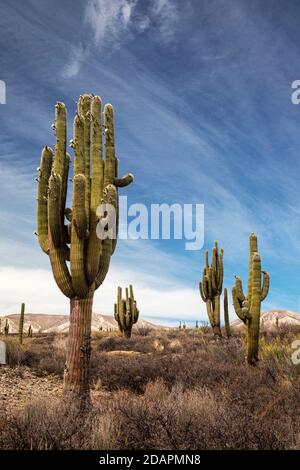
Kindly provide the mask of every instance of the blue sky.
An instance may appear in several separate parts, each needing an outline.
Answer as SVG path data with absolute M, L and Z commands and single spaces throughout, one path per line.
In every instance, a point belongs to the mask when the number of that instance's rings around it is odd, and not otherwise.
M 68 303 L 56 287 L 50 271 L 49 260 L 40 250 L 34 236 L 36 184 L 34 180 L 41 149 L 45 144 L 53 145 L 55 137 L 51 128 L 56 100 L 65 102 L 68 109 L 70 138 L 76 98 L 83 92 L 93 92 L 115 106 L 117 154 L 121 161 L 121 174 L 130 171 L 135 174 L 135 183 L 124 191 L 131 203 L 201 203 L 205 205 L 205 247 L 210 247 L 216 238 L 225 251 L 225 286 L 232 288 L 234 274 L 240 274 L 246 282 L 248 266 L 248 236 L 251 231 L 257 233 L 264 268 L 271 273 L 271 291 L 262 308 L 299 310 L 300 234 L 299 149 L 300 107 L 291 103 L 292 82 L 300 78 L 300 65 L 298 47 L 300 5 L 298 1 L 260 0 L 192 0 L 184 2 L 176 0 L 146 0 L 29 1 L 20 2 L 5 0 L 1 2 L 0 29 L 0 79 L 7 83 L 7 103 L 0 106 L 0 227 L 0 314 L 15 312 L 23 300 L 30 312 L 68 313 Z M 203 267 L 203 252 L 185 251 L 183 242 L 141 240 L 137 241 L 120 240 L 106 282 L 96 293 L 94 311 L 111 314 L 117 284 L 134 283 L 142 316 L 160 321 L 206 319 L 205 309 L 198 292 L 198 284 Z

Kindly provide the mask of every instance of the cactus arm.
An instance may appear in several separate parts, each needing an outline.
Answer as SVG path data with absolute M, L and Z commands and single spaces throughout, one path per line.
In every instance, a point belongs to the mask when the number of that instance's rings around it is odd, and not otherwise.
M 102 134 L 101 111 L 101 101 L 100 97 L 96 96 L 92 98 L 91 107 L 91 154 L 92 164 L 91 187 L 90 220 L 90 235 L 88 243 L 87 260 L 87 278 L 90 285 L 95 279 L 99 269 L 101 246 L 101 240 L 97 237 L 96 230 L 97 222 L 98 224 L 97 208 L 101 202 L 103 187 L 103 174 L 102 145 Z
M 50 260 L 54 278 L 58 286 L 64 295 L 70 299 L 74 297 L 75 293 L 72 287 L 72 283 L 71 276 L 68 269 L 66 262 L 66 257 L 64 248 L 55 248 L 50 243 Z
M 84 252 L 85 248 L 84 244 L 87 231 L 87 225 L 85 201 L 86 181 L 86 176 L 78 174 L 73 177 L 73 215 L 72 219 L 71 244 L 71 254 L 70 252 L 71 265 L 72 285 L 75 292 L 78 297 L 82 298 L 86 296 L 88 292 L 88 286 L 85 274 L 85 256 Z
M 85 165 L 84 160 L 85 162 L 84 149 L 84 123 L 82 118 L 77 112 L 74 119 L 73 127 L 74 139 L 73 143 L 74 155 L 74 175 L 79 174 L 85 174 Z
M 217 289 L 220 294 L 221 294 L 223 285 L 223 251 L 221 248 L 220 252 L 218 264 L 217 279 Z
M 76 230 L 78 237 L 81 239 L 87 238 L 88 234 L 88 229 L 87 214 L 85 208 L 85 196 L 87 184 L 86 177 L 82 174 L 76 174 L 73 179 L 73 203 L 72 222 Z
M 240 277 L 236 276 L 235 277 L 235 283 L 236 293 L 237 297 L 241 303 L 245 300 L 245 296 L 243 292 L 243 290 L 242 281 Z
M 262 271 L 263 275 L 263 286 L 261 290 L 261 303 L 267 297 L 269 290 L 270 282 L 270 278 L 269 274 L 265 271 Z
M 208 250 L 206 250 L 205 253 L 205 268 L 208 269 L 209 267 L 209 257 Z
M 102 243 L 101 254 L 100 258 L 99 269 L 96 277 L 95 282 L 96 289 L 102 284 L 105 278 L 109 268 L 110 263 L 111 253 L 112 240 L 108 238 L 106 238 Z
M 66 108 L 64 104 L 58 101 L 55 106 L 55 117 L 56 133 L 55 156 L 53 166 L 53 173 L 58 174 L 62 177 L 65 171 L 66 149 Z
M 200 294 L 203 301 L 204 302 L 208 301 L 207 300 L 206 296 L 204 294 L 203 289 L 203 285 L 201 281 L 199 284 L 199 286 Z
M 118 188 L 125 187 L 132 183 L 134 180 L 134 176 L 130 173 L 127 174 L 123 176 L 124 177 L 118 178 L 116 177 L 114 180 L 114 185 Z
M 85 199 L 86 210 L 89 214 L 90 206 L 90 143 L 91 121 L 91 104 L 92 96 L 88 94 L 83 94 L 85 95 L 81 95 L 78 104 L 78 111 L 80 115 L 83 122 L 84 128 L 83 134 L 84 150 L 84 173 L 86 177 L 87 183 Z M 89 226 L 89 220 L 88 223 Z
M 236 287 L 233 287 L 232 290 L 232 296 L 234 309 L 237 316 L 245 323 L 246 323 L 246 318 L 242 310 L 242 307 L 239 299 L 238 296 Z
M 67 195 L 68 178 L 70 162 L 71 159 L 69 154 L 67 153 L 66 153 L 64 169 L 62 176 L 62 185 L 61 206 L 61 213 L 62 221 L 61 219 L 62 226 L 62 228 L 64 224 L 65 210 Z
M 60 175 L 55 173 L 50 176 L 49 182 L 48 203 L 48 217 L 49 229 L 52 242 L 55 248 L 61 248 L 62 242 L 61 215 L 60 211 L 61 205 L 61 201 L 62 181 Z
M 47 146 L 45 146 L 42 151 L 40 164 L 38 181 L 37 212 L 37 216 L 38 238 L 41 249 L 47 254 L 49 254 L 49 248 L 48 225 L 48 204 L 47 200 L 48 194 L 48 182 L 50 177 L 52 165 L 53 156 L 53 152 L 51 148 Z
M 116 177 L 116 165 L 115 150 L 114 127 L 114 113 L 112 105 L 108 104 L 104 108 L 104 118 L 105 138 L 105 142 L 106 156 L 105 160 L 104 181 L 104 188 L 109 184 L 113 184 Z

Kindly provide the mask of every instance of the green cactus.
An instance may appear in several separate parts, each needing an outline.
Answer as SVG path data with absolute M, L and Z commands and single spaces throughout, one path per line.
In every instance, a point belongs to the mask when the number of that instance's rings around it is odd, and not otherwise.
M 226 334 L 228 338 L 231 336 L 231 332 L 229 319 L 228 302 L 228 297 L 227 288 L 224 288 L 224 318 L 225 328 Z
M 30 323 L 28 330 L 28 337 L 31 338 L 32 338 L 33 332 L 31 324 Z
M 25 309 L 25 305 L 23 302 L 21 305 L 21 310 L 19 320 L 19 325 L 18 334 L 19 344 L 22 344 L 23 340 L 23 335 L 24 321 Z
M 8 319 L 6 319 L 6 322 L 4 328 L 4 332 L 5 336 L 8 336 L 9 332 L 9 326 Z
M 180 320 L 179 325 L 179 329 L 182 329 L 182 322 Z
M 139 316 L 139 309 L 137 308 L 137 304 L 134 298 L 133 289 L 131 284 L 128 292 L 128 288 L 125 289 L 126 297 L 124 300 L 122 297 L 122 288 L 118 287 L 117 303 L 114 306 L 114 317 L 118 324 L 119 329 L 122 333 L 124 337 L 129 338 L 131 337 L 132 327 L 138 320 Z
M 196 320 L 195 327 L 197 330 L 199 327 L 198 320 Z
M 186 325 L 184 321 L 182 328 L 185 329 L 186 329 Z
M 74 121 L 74 136 L 70 146 L 74 149 L 74 165 L 72 209 L 66 207 L 70 155 L 66 152 L 67 121 L 65 104 L 58 102 L 55 107 L 55 119 L 56 141 L 54 155 L 50 147 L 46 146 L 42 151 L 40 167 L 38 171 L 38 205 L 37 214 L 39 243 L 43 251 L 49 256 L 55 281 L 64 295 L 70 298 L 70 323 L 68 349 L 64 377 L 64 390 L 75 393 L 82 398 L 89 398 L 89 375 L 92 304 L 95 290 L 103 283 L 109 268 L 110 260 L 116 246 L 118 221 L 118 188 L 126 186 L 133 181 L 133 176 L 129 174 L 122 178 L 118 178 L 118 161 L 115 154 L 114 123 L 113 107 L 108 103 L 104 108 L 105 159 L 103 159 L 104 149 L 102 138 L 102 105 L 100 97 L 87 94 L 80 96 Z M 101 203 L 108 204 L 115 209 L 115 216 L 116 236 L 107 236 L 106 212 L 99 214 L 97 209 Z M 105 236 L 98 238 L 96 231 L 99 220 L 104 223 Z
M 200 293 L 202 300 L 206 303 L 206 307 L 209 320 L 215 336 L 222 336 L 220 325 L 220 297 L 222 292 L 223 280 L 223 249 L 221 249 L 219 254 L 218 248 L 218 244 L 216 241 L 212 250 L 212 262 L 210 267 L 209 262 L 208 250 L 205 254 L 205 266 L 202 280 L 199 284 Z
M 236 276 L 235 286 L 232 290 L 233 303 L 235 311 L 238 317 L 244 322 L 247 327 L 248 337 L 248 345 L 247 360 L 250 365 L 255 365 L 259 359 L 258 357 L 259 341 L 260 316 L 261 310 L 261 303 L 267 296 L 269 289 L 270 279 L 269 274 L 261 269 L 261 261 L 258 250 L 257 236 L 252 232 L 249 237 L 250 247 L 249 267 L 248 288 L 248 296 L 244 295 L 242 286 L 242 282 L 240 278 Z

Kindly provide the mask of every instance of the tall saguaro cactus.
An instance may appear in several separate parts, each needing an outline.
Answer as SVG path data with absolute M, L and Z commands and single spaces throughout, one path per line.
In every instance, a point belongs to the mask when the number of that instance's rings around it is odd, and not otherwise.
M 94 292 L 103 283 L 109 268 L 110 260 L 116 245 L 116 238 L 110 237 L 99 239 L 96 232 L 98 221 L 97 208 L 102 203 L 114 206 L 116 217 L 116 227 L 118 219 L 118 188 L 126 186 L 133 181 L 133 176 L 129 174 L 122 178 L 118 178 L 118 161 L 115 154 L 114 123 L 114 114 L 112 105 L 108 104 L 104 106 L 104 143 L 102 137 L 102 104 L 99 96 L 84 94 L 79 99 L 73 127 L 74 135 L 71 145 L 74 151 L 74 164 L 72 208 L 66 208 L 70 155 L 66 152 L 67 124 L 66 106 L 59 101 L 55 107 L 55 122 L 53 126 L 56 132 L 56 140 L 54 154 L 51 148 L 47 146 L 42 150 L 40 167 L 38 171 L 38 237 L 41 248 L 49 256 L 55 280 L 62 293 L 70 299 L 70 324 L 67 356 L 64 375 L 64 389 L 69 392 L 73 392 L 82 397 L 89 397 L 89 368 L 91 349 L 90 343 L 92 308 Z
M 209 266 L 209 256 L 207 250 L 205 254 L 205 266 L 203 274 L 202 282 L 199 283 L 200 294 L 202 299 L 206 304 L 207 313 L 212 328 L 215 335 L 221 336 L 220 319 L 220 297 L 222 292 L 223 280 L 223 249 L 221 249 L 219 254 L 218 244 L 215 240 L 215 244 L 212 250 L 212 262 Z
M 236 275 L 235 287 L 232 290 L 233 303 L 235 311 L 238 317 L 244 322 L 247 327 L 248 345 L 247 362 L 252 365 L 254 365 L 258 362 L 259 339 L 260 318 L 261 308 L 261 303 L 267 296 L 269 289 L 270 279 L 269 274 L 261 269 L 261 260 L 258 251 L 258 244 L 256 235 L 252 232 L 249 237 L 250 247 L 249 267 L 248 288 L 248 296 L 244 295 L 241 279 Z
M 128 292 L 128 288 L 125 289 L 126 298 L 124 300 L 122 297 L 122 288 L 118 286 L 118 291 L 117 302 L 114 306 L 114 315 L 115 319 L 118 323 L 119 329 L 122 333 L 124 337 L 129 338 L 131 337 L 132 328 L 134 324 L 138 321 L 139 314 L 139 310 L 137 306 L 136 300 L 134 298 L 133 289 L 131 284 Z
M 19 321 L 19 328 L 18 333 L 19 343 L 22 344 L 23 340 L 23 335 L 24 321 L 25 309 L 25 305 L 23 302 L 21 305 L 21 309 Z

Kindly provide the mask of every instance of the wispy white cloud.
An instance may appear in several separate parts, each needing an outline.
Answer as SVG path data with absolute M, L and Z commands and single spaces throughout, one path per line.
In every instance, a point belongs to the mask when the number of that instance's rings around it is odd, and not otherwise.
M 109 44 L 114 43 L 117 39 L 118 41 L 121 34 L 129 28 L 132 18 L 132 12 L 137 3 L 137 0 L 89 0 L 86 7 L 84 20 L 87 25 L 91 27 L 94 34 L 94 38 L 96 45 L 102 46 L 103 44 L 108 42 Z
M 81 65 L 88 56 L 88 51 L 84 49 L 82 45 L 79 44 L 78 46 L 72 48 L 69 60 L 65 66 L 62 73 L 63 78 L 73 78 L 79 73 Z
M 70 54 L 70 58 L 62 72 L 63 78 L 74 78 L 80 71 L 81 65 L 89 55 L 89 51 L 93 45 L 99 48 L 109 47 L 114 49 L 124 42 L 133 31 L 141 34 L 152 28 L 157 32 L 152 38 L 168 43 L 172 38 L 179 20 L 178 12 L 174 0 L 154 0 L 150 7 L 144 12 L 140 12 L 141 0 L 88 0 L 85 10 L 84 17 L 84 35 L 87 36 L 87 30 L 91 30 L 93 39 L 84 50 L 82 45 L 73 45 Z

